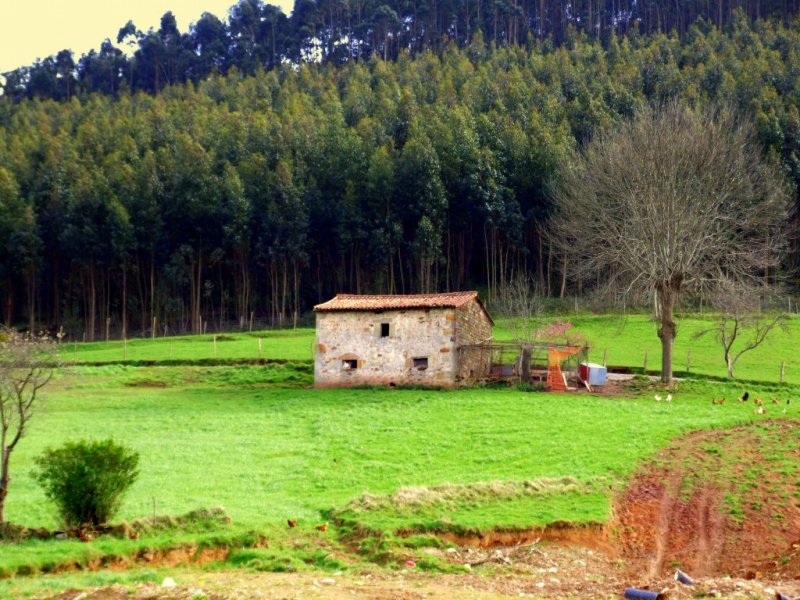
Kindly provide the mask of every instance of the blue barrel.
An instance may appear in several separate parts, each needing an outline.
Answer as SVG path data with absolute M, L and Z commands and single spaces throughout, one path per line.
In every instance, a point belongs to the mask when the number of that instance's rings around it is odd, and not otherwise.
M 678 569 L 675 574 L 675 580 L 685 585 L 693 585 L 695 584 L 694 580 L 685 573 Z
M 665 597 L 661 594 L 656 592 L 634 588 L 629 588 L 624 591 L 624 597 L 633 600 L 661 600 Z

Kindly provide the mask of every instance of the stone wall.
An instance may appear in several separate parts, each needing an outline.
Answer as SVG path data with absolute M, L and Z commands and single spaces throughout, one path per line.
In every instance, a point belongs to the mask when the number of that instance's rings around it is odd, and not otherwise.
M 379 312 L 318 312 L 316 318 L 315 372 L 315 385 L 319 387 L 332 387 L 364 384 L 387 385 L 419 384 L 437 386 L 451 386 L 455 384 L 457 372 L 456 333 L 457 312 L 453 309 L 428 309 L 424 310 L 394 310 Z M 389 337 L 382 337 L 381 324 L 389 323 Z M 427 365 L 423 365 L 421 359 L 427 359 Z
M 457 327 L 456 342 L 458 347 L 486 343 L 492 336 L 492 325 L 486 313 L 476 299 L 457 309 Z M 467 352 L 459 352 L 459 365 L 458 380 L 468 381 L 476 377 L 482 377 L 488 373 L 491 362 L 491 352 L 471 351 Z

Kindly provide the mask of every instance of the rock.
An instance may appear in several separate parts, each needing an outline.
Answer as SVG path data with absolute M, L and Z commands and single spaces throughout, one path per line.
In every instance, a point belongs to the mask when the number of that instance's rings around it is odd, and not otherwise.
M 324 578 L 320 580 L 320 583 L 324 585 L 332 585 L 336 583 L 336 580 L 333 578 Z
M 163 581 L 161 585 L 162 588 L 175 588 L 177 584 L 176 583 L 173 578 L 169 577 L 166 577 Z

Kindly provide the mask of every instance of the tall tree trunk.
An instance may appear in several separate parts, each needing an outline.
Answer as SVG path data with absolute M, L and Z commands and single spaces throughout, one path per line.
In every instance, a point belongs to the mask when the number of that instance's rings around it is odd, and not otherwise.
M 88 267 L 89 287 L 89 300 L 87 328 L 87 336 L 89 341 L 94 341 L 96 322 L 97 301 L 96 278 L 96 271 L 94 265 L 92 264 Z
M 660 325 L 658 333 L 662 346 L 662 368 L 661 381 L 668 384 L 672 384 L 672 368 L 673 344 L 676 333 L 676 325 L 674 321 L 674 307 L 681 288 L 680 278 L 671 281 L 662 283 L 657 286 L 658 312 L 658 318 Z
M 5 304 L 4 319 L 6 327 L 11 327 L 13 318 L 13 284 L 10 275 L 7 279 L 6 300 Z
M 122 273 L 122 295 L 121 318 L 121 332 L 124 340 L 127 336 L 127 268 L 123 266 Z
M 36 288 L 35 269 L 32 267 L 26 270 L 26 285 L 28 310 L 29 330 L 33 335 L 36 329 L 36 311 L 35 313 Z

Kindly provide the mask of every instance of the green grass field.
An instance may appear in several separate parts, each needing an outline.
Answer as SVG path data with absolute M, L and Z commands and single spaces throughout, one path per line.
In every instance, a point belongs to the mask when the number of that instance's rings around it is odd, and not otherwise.
M 477 388 L 452 391 L 404 389 L 311 390 L 313 330 L 229 334 L 218 340 L 215 358 L 211 336 L 129 341 L 128 361 L 257 359 L 257 339 L 262 336 L 262 358 L 288 360 L 285 364 L 250 365 L 138 366 L 122 363 L 120 342 L 65 345 L 64 359 L 81 363 L 66 369 L 52 385 L 26 437 L 12 457 L 13 480 L 7 504 L 7 519 L 30 526 L 57 527 L 54 511 L 31 478 L 32 460 L 46 448 L 70 439 L 112 437 L 141 452 L 141 474 L 123 504 L 119 519 L 133 520 L 158 513 L 176 515 L 195 509 L 224 506 L 233 521 L 229 539 L 254 529 L 280 540 L 287 518 L 299 519 L 302 532 L 331 517 L 377 532 L 512 529 L 544 525 L 553 521 L 602 522 L 608 517 L 611 499 L 640 464 L 679 435 L 692 430 L 721 428 L 771 417 L 800 417 L 800 366 L 791 342 L 800 322 L 792 319 L 790 335 L 780 332 L 765 346 L 741 359 L 739 375 L 762 384 L 691 378 L 677 384 L 672 404 L 654 402 L 655 385 L 641 380 L 632 398 L 523 392 L 510 388 Z M 593 346 L 592 358 L 598 362 L 607 347 L 609 363 L 638 367 L 646 349 L 653 369 L 659 365 L 659 346 L 654 324 L 644 317 L 582 316 L 571 320 Z M 91 550 L 78 542 L 0 544 L 0 573 L 85 559 L 86 552 L 129 553 L 137 544 L 168 545 L 185 538 L 197 540 L 214 534 L 192 532 L 136 541 L 93 542 Z M 690 332 L 703 324 L 696 319 L 682 321 L 676 346 L 676 358 L 692 347 L 692 373 L 722 376 L 726 371 L 712 338 L 692 342 Z M 710 405 L 711 397 L 740 395 L 743 389 L 796 400 L 754 416 L 751 404 Z M 476 484 L 507 485 L 509 493 L 474 493 Z M 786 384 L 775 384 L 781 360 L 786 361 Z M 409 487 L 411 500 L 398 503 L 395 493 Z M 447 483 L 452 495 L 439 497 L 430 494 Z M 501 325 L 496 332 L 498 339 L 510 335 Z
M 242 360 L 313 360 L 314 329 L 300 328 L 295 330 L 280 330 L 219 334 L 215 345 L 213 335 L 187 336 L 121 341 L 85 343 L 63 343 L 61 354 L 66 363 L 121 363 L 136 364 L 142 362 L 218 362 Z M 646 351 L 649 371 L 660 370 L 661 348 L 656 332 L 657 326 L 647 315 L 579 315 L 562 318 L 584 335 L 590 349 L 590 360 L 601 363 L 605 352 L 609 365 L 642 368 Z M 786 330 L 776 329 L 762 346 L 744 355 L 737 364 L 736 373 L 738 379 L 775 382 L 779 381 L 781 362 L 785 363 L 785 382 L 800 384 L 800 357 L 794 353 L 793 340 L 800 336 L 800 317 L 791 317 Z M 678 320 L 678 333 L 674 348 L 674 368 L 676 372 L 686 371 L 688 357 L 691 364 L 690 373 L 723 377 L 727 376 L 721 348 L 712 333 L 695 340 L 694 333 L 714 326 L 713 315 L 692 315 Z M 506 322 L 500 319 L 494 331 L 496 340 L 509 341 L 514 337 Z M 261 350 L 259 354 L 259 337 L 261 341 Z
M 314 329 L 296 329 L 224 334 L 130 339 L 126 342 L 118 341 L 84 343 L 68 342 L 62 343 L 61 356 L 67 362 L 106 363 L 118 363 L 144 361 L 194 361 L 255 360 L 262 358 L 269 360 L 310 360 L 313 352 Z M 259 352 L 259 337 L 261 341 L 261 352 Z

